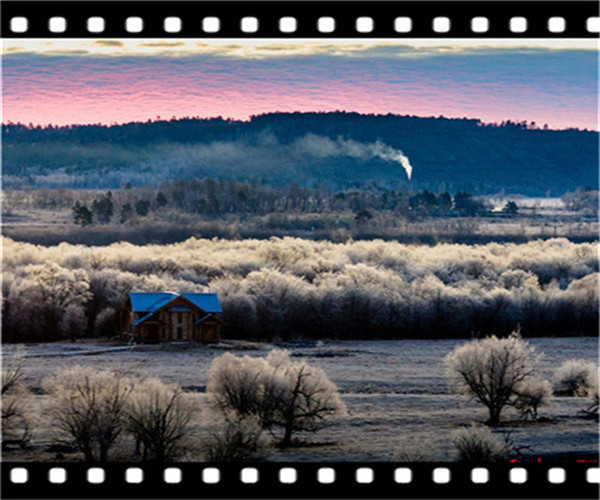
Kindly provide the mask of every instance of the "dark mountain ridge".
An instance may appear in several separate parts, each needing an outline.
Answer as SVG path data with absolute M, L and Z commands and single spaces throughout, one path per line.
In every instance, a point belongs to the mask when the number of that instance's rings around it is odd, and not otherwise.
M 479 193 L 508 192 L 532 195 L 560 195 L 581 186 L 598 189 L 598 132 L 578 129 L 553 130 L 526 123 L 485 124 L 475 119 L 428 118 L 393 115 L 363 115 L 355 113 L 333 112 L 329 113 L 272 113 L 253 117 L 248 121 L 190 118 L 118 125 L 78 125 L 42 128 L 13 124 L 3 125 L 3 174 L 5 187 L 121 187 L 126 182 L 155 184 L 165 179 L 205 177 L 259 181 L 276 186 L 297 182 L 302 185 L 342 188 L 373 183 L 394 187 L 463 190 Z M 414 170 L 411 181 L 397 161 L 390 159 L 399 150 L 408 158 Z

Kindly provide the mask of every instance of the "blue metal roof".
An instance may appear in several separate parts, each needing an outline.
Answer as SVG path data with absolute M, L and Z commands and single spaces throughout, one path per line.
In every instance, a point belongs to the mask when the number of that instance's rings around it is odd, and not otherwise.
M 132 305 L 133 312 L 152 312 L 166 305 L 180 295 L 198 307 L 209 313 L 221 313 L 222 311 L 217 295 L 213 293 L 189 293 L 177 294 L 173 292 L 145 293 L 146 292 L 131 292 L 129 295 Z
M 209 313 L 221 313 L 222 311 L 220 303 L 217 294 L 211 293 L 183 293 L 182 296 L 194 304 L 198 307 Z
M 137 293 L 132 292 L 129 295 L 131 301 L 133 312 L 151 312 L 161 307 L 177 297 L 177 294 L 172 292 L 150 293 L 139 292 Z

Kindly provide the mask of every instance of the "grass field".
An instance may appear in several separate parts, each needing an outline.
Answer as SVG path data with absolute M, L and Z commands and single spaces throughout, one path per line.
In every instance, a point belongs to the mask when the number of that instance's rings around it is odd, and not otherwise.
M 456 459 L 450 436 L 454 430 L 473 421 L 485 421 L 486 413 L 482 406 L 450 393 L 444 376 L 443 357 L 462 341 L 453 340 L 327 342 L 281 345 L 290 349 L 293 356 L 302 357 L 313 365 L 321 367 L 338 386 L 348 409 L 348 416 L 338 423 L 315 434 L 298 434 L 305 444 L 284 450 L 272 448 L 267 459 L 278 461 L 450 461 Z M 35 394 L 34 401 L 39 415 L 30 450 L 10 450 L 4 452 L 4 460 L 81 460 L 78 453 L 55 454 L 52 425 L 44 415 L 44 405 L 47 399 L 42 388 L 43 378 L 56 373 L 57 369 L 79 365 L 102 369 L 119 369 L 133 377 L 158 376 L 164 381 L 179 383 L 198 406 L 193 428 L 195 437 L 201 442 L 214 431 L 203 400 L 211 360 L 229 350 L 238 355 L 264 356 L 275 345 L 226 342 L 215 346 L 206 346 L 179 344 L 144 346 L 127 349 L 100 342 L 28 344 L 24 382 Z M 537 423 L 518 423 L 515 412 L 508 410 L 503 415 L 504 424 L 493 431 L 499 433 L 511 432 L 511 439 L 516 446 L 529 446 L 524 455 L 530 460 L 541 456 L 545 460 L 586 457 L 598 450 L 598 430 L 596 421 L 577 417 L 578 411 L 587 406 L 587 399 L 578 397 L 556 397 L 553 405 L 540 410 L 541 421 Z M 598 338 L 538 338 L 530 341 L 544 355 L 540 367 L 541 376 L 552 380 L 554 370 L 564 361 L 575 358 L 597 362 Z M 130 443 L 122 443 L 114 458 L 127 460 Z M 202 453 L 191 450 L 186 460 L 203 461 Z M 17 346 L 3 345 L 3 355 L 10 355 Z

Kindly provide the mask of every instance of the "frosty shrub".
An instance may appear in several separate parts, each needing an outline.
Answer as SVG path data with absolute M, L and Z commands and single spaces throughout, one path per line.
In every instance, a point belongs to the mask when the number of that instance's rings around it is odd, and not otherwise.
M 262 458 L 264 454 L 264 444 L 261 438 L 263 430 L 261 423 L 257 417 L 244 417 L 234 416 L 225 419 L 221 426 L 220 430 L 213 434 L 207 441 L 205 445 L 205 449 L 206 459 L 211 462 L 239 462 Z
M 24 275 L 13 284 L 10 289 L 10 313 L 16 321 L 14 328 L 25 338 L 48 340 L 63 338 L 83 336 L 85 325 L 85 312 L 84 307 L 92 295 L 89 291 L 89 283 L 87 273 L 82 270 L 72 270 L 66 269 L 52 262 L 36 265 L 29 265 L 21 270 Z
M 266 358 L 237 357 L 228 353 L 214 360 L 210 370 L 207 392 L 213 405 L 226 415 L 237 415 L 242 418 L 253 415 L 259 419 L 262 427 L 274 435 L 279 434 L 281 446 L 290 446 L 293 432 L 300 431 L 314 432 L 345 414 L 346 408 L 340 397 L 337 387 L 327 376 L 322 369 L 312 367 L 304 361 L 292 361 L 287 350 L 272 350 Z
M 457 450 L 459 460 L 467 462 L 501 462 L 509 459 L 510 447 L 505 441 L 494 435 L 487 426 L 471 424 L 471 426 L 454 431 L 452 435 L 452 441 Z
M 263 400 L 265 379 L 269 368 L 264 359 L 247 356 L 239 357 L 227 353 L 213 360 L 210 368 L 207 392 L 212 405 L 226 415 L 237 415 L 240 419 L 249 416 L 261 416 L 263 412 Z
M 115 372 L 107 371 L 98 371 L 91 368 L 77 367 L 60 371 L 56 376 L 44 379 L 43 385 L 50 394 L 50 414 L 57 429 L 83 453 L 86 461 L 107 461 L 109 450 L 123 431 L 126 423 L 126 405 L 132 390 L 132 385 L 128 379 Z
M 150 378 L 136 385 L 130 397 L 127 407 L 127 428 L 135 438 L 136 444 L 136 454 L 141 456 L 143 460 L 152 460 L 160 462 L 168 461 L 178 457 L 184 450 L 185 441 L 189 438 L 192 408 L 179 386 L 163 384 L 158 378 Z
M 539 407 L 549 405 L 553 399 L 553 391 L 551 383 L 549 381 L 536 378 L 530 378 L 521 382 L 515 390 L 515 396 L 512 405 L 520 412 L 521 418 L 525 419 L 530 418 L 537 421 Z
M 586 391 L 586 395 L 590 400 L 590 404 L 587 408 L 583 410 L 586 415 L 598 418 L 600 406 L 599 391 L 600 368 L 596 368 L 594 371 L 594 375 L 590 381 L 589 379 Z
M 518 333 L 513 333 L 507 338 L 501 339 L 493 336 L 480 340 L 474 340 L 457 347 L 445 357 L 447 375 L 458 392 L 473 397 L 487 407 L 489 411 L 488 424 L 494 425 L 499 423 L 502 409 L 509 404 L 513 398 L 517 396 L 517 389 L 528 379 L 534 375 L 537 358 L 534 352 L 534 347 L 522 340 Z
M 28 445 L 31 437 L 31 430 L 33 415 L 29 403 L 31 395 L 29 391 L 21 382 L 23 375 L 23 364 L 24 352 L 20 351 L 9 360 L 4 360 L 4 366 L 2 370 L 2 381 L 1 398 L 2 408 L 1 412 L 2 432 L 2 442 L 3 446 L 12 443 L 25 447 Z
M 593 386 L 597 377 L 597 368 L 595 364 L 581 359 L 574 359 L 564 362 L 557 370 L 555 376 L 556 393 L 568 396 L 586 396 L 589 388 Z

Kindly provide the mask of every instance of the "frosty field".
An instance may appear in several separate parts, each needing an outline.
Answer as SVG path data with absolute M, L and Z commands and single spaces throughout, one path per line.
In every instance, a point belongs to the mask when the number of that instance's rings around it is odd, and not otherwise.
M 295 357 L 303 357 L 312 365 L 321 367 L 338 386 L 348 409 L 348 417 L 316 434 L 298 434 L 304 445 L 283 450 L 271 448 L 267 460 L 286 461 L 449 461 L 456 459 L 450 436 L 453 431 L 473 421 L 483 422 L 486 417 L 485 409 L 477 403 L 451 393 L 447 385 L 443 363 L 444 356 L 464 340 L 397 340 L 383 341 L 324 342 L 301 344 L 252 344 L 241 342 L 226 342 L 213 346 L 177 344 L 150 345 L 127 348 L 99 342 L 30 344 L 26 346 L 25 375 L 23 381 L 33 392 L 38 415 L 30 450 L 5 450 L 3 460 L 81 460 L 78 453 L 57 454 L 50 422 L 44 416 L 44 404 L 48 397 L 42 388 L 42 380 L 59 369 L 79 365 L 102 369 L 122 370 L 131 377 L 158 376 L 165 382 L 180 384 L 197 405 L 194 433 L 201 439 L 212 432 L 209 413 L 204 402 L 209 367 L 212 360 L 227 351 L 237 355 L 264 356 L 273 347 L 288 348 Z M 539 410 L 542 421 L 535 423 L 518 423 L 516 411 L 508 409 L 503 414 L 504 424 L 493 431 L 499 433 L 510 432 L 514 446 L 528 446 L 522 451 L 526 459 L 564 459 L 587 458 L 598 450 L 598 425 L 596 421 L 577 417 L 577 412 L 588 405 L 583 397 L 556 397 L 553 405 Z M 529 340 L 543 356 L 539 375 L 552 381 L 556 367 L 566 360 L 576 358 L 597 362 L 598 338 L 538 338 Z M 200 453 L 190 449 L 185 459 L 196 461 L 202 460 Z M 3 345 L 3 355 L 10 356 L 16 345 Z M 121 459 L 129 459 L 123 450 Z M 118 450 L 114 458 L 120 458 Z

